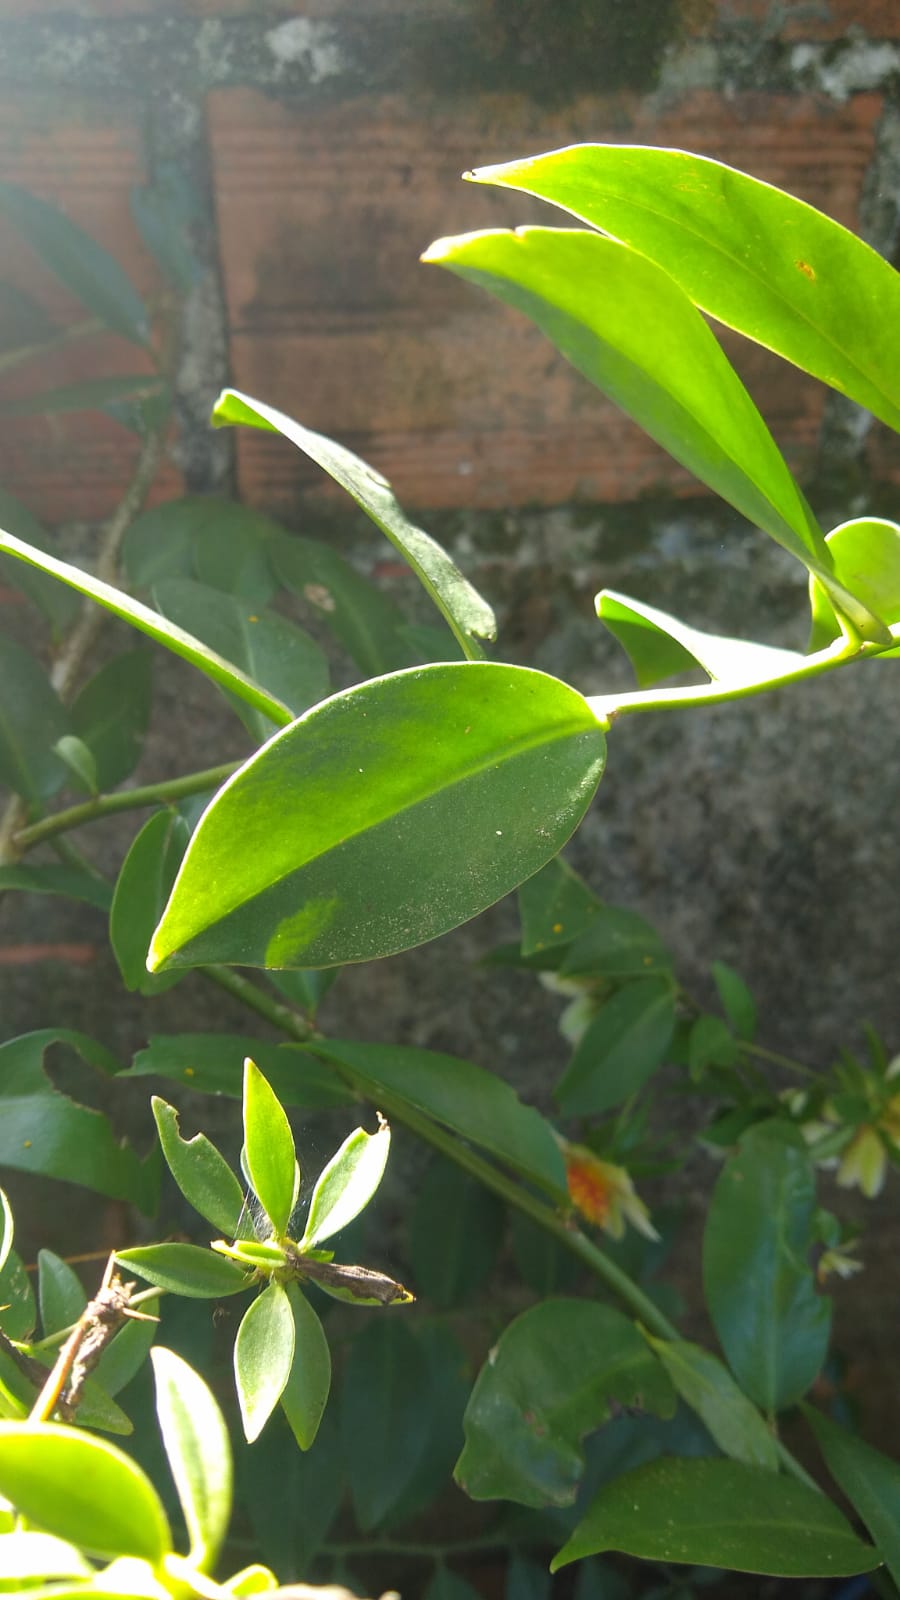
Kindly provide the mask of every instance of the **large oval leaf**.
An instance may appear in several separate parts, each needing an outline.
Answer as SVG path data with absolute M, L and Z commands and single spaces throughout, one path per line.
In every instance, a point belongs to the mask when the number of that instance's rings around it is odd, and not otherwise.
M 470 175 L 475 181 L 519 189 L 555 203 L 659 262 L 701 309 L 846 394 L 894 428 L 900 428 L 900 276 L 868 244 L 809 205 L 776 188 L 711 159 L 681 151 L 634 146 L 584 145 L 565 148 L 529 159 L 482 168 Z
M 531 228 L 487 231 L 436 241 L 424 257 L 483 287 L 532 318 L 564 355 L 670 454 L 817 575 L 838 608 L 850 616 L 862 635 L 886 642 L 886 630 L 836 581 L 823 535 L 754 404 L 699 311 L 668 272 L 624 244 L 585 230 Z
M 451 663 L 415 669 L 372 681 L 326 700 L 267 743 L 222 789 L 200 821 L 151 946 L 150 969 L 215 961 L 255 966 L 328 966 L 380 957 L 421 944 L 473 917 L 536 871 L 557 852 L 583 816 L 602 774 L 606 754 L 603 728 L 578 692 L 540 672 L 488 663 Z
M 108 1557 L 131 1555 L 157 1562 L 172 1545 L 165 1512 L 152 1484 L 135 1462 L 111 1445 L 74 1428 L 51 1424 L 4 1422 L 0 1424 L 0 1490 L 31 1523 L 94 1554 Z

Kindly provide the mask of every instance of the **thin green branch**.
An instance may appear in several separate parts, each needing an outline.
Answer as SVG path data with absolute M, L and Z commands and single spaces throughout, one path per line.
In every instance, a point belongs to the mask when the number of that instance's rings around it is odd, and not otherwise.
M 321 1036 L 310 1021 L 290 1006 L 275 999 L 237 971 L 221 965 L 208 965 L 195 969 L 207 978 L 268 1021 L 276 1028 L 286 1033 L 299 1042 L 305 1042 Z
M 20 854 L 59 835 L 115 813 L 169 803 L 219 786 L 236 771 L 240 762 L 224 764 L 178 778 L 164 780 L 127 790 L 101 795 L 56 813 L 16 832 L 13 841 Z

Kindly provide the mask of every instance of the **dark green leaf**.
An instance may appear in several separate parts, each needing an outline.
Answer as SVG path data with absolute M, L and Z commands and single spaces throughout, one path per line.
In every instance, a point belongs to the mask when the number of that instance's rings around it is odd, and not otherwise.
M 554 1093 L 561 1107 L 569 1115 L 597 1114 L 607 1111 L 641 1089 L 666 1058 L 675 1026 L 675 997 L 670 985 L 658 979 L 648 978 L 627 984 L 607 1001 L 586 1029 Z
M 96 1368 L 97 1381 L 108 1395 L 116 1396 L 142 1368 L 155 1338 L 158 1326 L 152 1319 L 159 1316 L 159 1300 L 155 1298 L 141 1303 L 142 1319 L 128 1319 L 103 1352 Z
M 281 1405 L 298 1445 L 306 1452 L 314 1443 L 328 1398 L 331 1384 L 331 1361 L 329 1347 L 320 1319 L 296 1284 L 288 1283 L 284 1288 L 294 1320 L 294 1338 L 293 1357 L 289 1374 L 281 1396 Z
M 738 973 L 724 962 L 714 961 L 711 970 L 723 1009 L 739 1037 L 745 1040 L 752 1040 L 756 1031 L 757 1014 L 752 994 Z
M 300 1175 L 289 1121 L 271 1086 L 249 1056 L 244 1064 L 243 1118 L 244 1126 L 244 1157 L 245 1167 L 255 1193 L 272 1226 L 276 1239 L 284 1235 L 299 1192 Z
M 476 181 L 520 189 L 548 200 L 631 245 L 666 268 L 700 308 L 856 400 L 894 428 L 900 427 L 897 375 L 900 355 L 893 333 L 900 322 L 900 285 L 888 262 L 860 238 L 795 197 L 711 159 L 681 151 L 622 145 L 579 145 L 534 158 L 480 169 L 472 175 Z
M 535 1561 L 529 1560 L 516 1553 L 512 1557 L 507 1570 L 505 1600 L 550 1600 L 552 1585 L 552 1578 L 545 1565 L 538 1565 Z
M 31 1523 L 101 1557 L 136 1556 L 156 1563 L 171 1549 L 171 1536 L 163 1508 L 151 1483 L 134 1461 L 115 1447 L 78 1430 L 56 1424 L 4 1422 L 0 1424 L 0 1490 Z
M 227 1238 L 235 1236 L 244 1201 L 243 1192 L 237 1178 L 216 1148 L 201 1131 L 188 1141 L 181 1137 L 178 1124 L 178 1112 L 158 1096 L 153 1096 L 151 1102 L 164 1156 L 174 1179 L 190 1204 Z
M 269 545 L 285 536 L 278 522 L 253 508 L 212 496 L 188 496 L 164 502 L 145 511 L 130 525 L 123 544 L 123 562 L 130 581 L 140 588 L 177 578 L 195 578 L 207 586 L 242 599 L 250 610 L 266 605 L 277 588 L 268 560 Z
M 815 1279 L 807 1259 L 815 1241 L 815 1182 L 812 1161 L 798 1132 L 780 1120 L 756 1124 L 743 1135 L 738 1153 L 728 1159 L 713 1190 L 704 1237 L 703 1266 L 706 1301 L 722 1347 L 741 1388 L 766 1412 L 775 1413 L 802 1397 L 820 1370 L 827 1348 L 831 1317 L 831 1301 L 816 1292 Z
M 357 1520 L 364 1532 L 373 1529 L 388 1516 L 415 1477 L 426 1444 L 429 1426 L 427 1402 L 429 1384 L 427 1363 L 412 1333 L 401 1320 L 380 1314 L 353 1343 L 346 1365 L 341 1400 L 341 1424 L 347 1468 Z
M 298 1046 L 268 1044 L 248 1036 L 198 1033 L 151 1037 L 149 1045 L 137 1053 L 126 1077 L 152 1075 L 176 1081 L 197 1092 L 223 1094 L 240 1099 L 243 1091 L 243 1062 L 251 1051 L 282 1103 L 314 1109 L 352 1104 L 355 1097 L 333 1070 Z
M 269 544 L 270 556 L 275 573 L 285 588 L 301 597 L 311 606 L 368 678 L 415 664 L 414 657 L 401 632 L 404 622 L 403 615 L 391 599 L 350 566 L 339 554 L 320 542 L 280 532 Z
M 582 1270 L 573 1253 L 566 1249 L 546 1230 L 516 1210 L 511 1210 L 509 1219 L 512 1249 L 517 1267 L 526 1284 L 542 1297 L 565 1293 L 573 1288 Z
M 647 977 L 671 970 L 671 957 L 658 933 L 643 917 L 625 908 L 603 905 L 593 917 L 588 927 L 576 937 L 560 968 L 561 974 L 566 977 L 600 977 L 617 980 L 634 977 Z
M 389 539 L 405 559 L 449 625 L 467 657 L 480 657 L 479 639 L 494 639 L 497 625 L 492 610 L 462 574 L 445 551 L 430 536 L 407 520 L 386 479 L 342 446 L 298 424 L 283 413 L 236 391 L 224 390 L 217 401 L 212 418 L 215 427 L 240 423 L 283 434 L 341 485 Z
M 0 634 L 0 679 L 4 686 L 0 702 L 0 781 L 28 800 L 46 800 L 62 787 L 67 777 L 66 767 L 54 747 L 59 739 L 70 732 L 69 717 L 43 668 L 33 657 L 4 634 Z
M 683 1341 L 655 1339 L 647 1336 L 650 1344 L 668 1373 L 680 1396 L 700 1418 L 715 1442 L 724 1453 L 733 1459 L 774 1472 L 778 1470 L 779 1460 L 775 1439 L 758 1411 L 745 1396 L 718 1358 L 698 1345 Z
M 427 1050 L 327 1039 L 307 1047 L 346 1070 L 351 1081 L 377 1106 L 382 1095 L 401 1096 L 407 1103 L 487 1151 L 561 1201 L 568 1199 L 564 1163 L 553 1129 L 535 1109 L 521 1102 L 513 1089 L 492 1072 L 459 1058 Z
M 38 1292 L 42 1329 L 45 1337 L 63 1330 L 78 1320 L 87 1303 L 87 1297 L 79 1277 L 66 1262 L 49 1250 L 39 1250 L 38 1255 Z
M 152 662 L 148 650 L 139 649 L 125 652 L 113 658 L 93 676 L 74 700 L 71 709 L 73 727 L 92 752 L 96 764 L 98 785 L 101 790 L 112 789 L 131 774 L 140 759 L 143 741 L 149 725 L 152 695 Z
M 106 881 L 87 869 L 62 863 L 51 863 L 34 866 L 24 863 L 0 866 L 0 892 L 10 890 L 63 896 L 91 905 L 100 910 L 108 911 L 112 901 L 112 888 Z
M 492 1194 L 450 1162 L 440 1158 L 432 1162 L 423 1181 L 419 1185 L 411 1219 L 410 1258 L 416 1292 L 438 1310 L 453 1309 L 467 1302 L 484 1286 L 495 1265 L 505 1229 L 505 1206 Z
M 201 219 L 199 193 L 189 173 L 178 163 L 171 161 L 154 162 L 153 184 L 133 188 L 130 197 L 132 214 L 144 243 L 171 284 L 183 295 L 189 294 L 203 276 L 203 271 L 191 248 L 192 229 Z
M 34 1331 L 37 1319 L 37 1307 L 29 1275 L 16 1250 L 10 1249 L 0 1272 L 0 1327 L 8 1338 L 21 1341 L 27 1340 Z
M 48 620 L 57 638 L 73 623 L 81 604 L 75 593 L 44 573 L 8 556 L 0 556 L 0 578 L 27 596 Z M 51 541 L 51 535 L 24 505 L 5 490 L 0 489 L 0 526 L 31 545 L 45 550 Z
M 604 1484 L 581 1523 L 550 1566 L 553 1572 L 573 1561 L 611 1549 L 649 1560 L 700 1565 L 790 1577 L 837 1577 L 875 1570 L 879 1553 L 856 1538 L 846 1520 L 823 1495 L 795 1480 L 740 1463 L 718 1459 L 661 1458 Z
M 556 857 L 519 888 L 518 895 L 522 934 L 521 951 L 526 957 L 545 949 L 569 945 L 588 929 L 601 908 L 601 902 L 561 857 Z
M 862 1520 L 876 1544 L 895 1583 L 900 1582 L 900 1465 L 811 1407 L 804 1404 L 803 1413 L 814 1433 L 831 1474 Z
M 147 372 L 133 375 L 90 379 L 44 391 L 0 405 L 0 415 L 8 416 L 61 413 L 75 411 L 105 411 L 124 400 L 159 394 L 161 390 L 161 379 Z
M 466 1579 L 443 1565 L 438 1565 L 425 1591 L 424 1600 L 478 1600 L 478 1593 Z
M 145 307 L 134 287 L 118 263 L 107 251 L 55 206 L 13 184 L 1 183 L 0 188 L 0 211 L 19 231 L 43 262 L 78 299 L 106 325 L 136 344 L 145 345 L 149 342 L 150 331 Z
M 463 1416 L 472 1385 L 470 1363 L 459 1341 L 443 1319 L 419 1325 L 415 1328 L 416 1342 L 426 1362 L 429 1388 L 423 1401 L 429 1420 L 427 1439 L 415 1473 L 405 1492 L 395 1504 L 388 1518 L 389 1527 L 402 1526 L 429 1509 L 439 1496 L 445 1495 L 452 1478 L 453 1468 L 463 1446 Z
M 126 988 L 148 995 L 161 992 L 178 980 L 179 974 L 153 975 L 147 972 L 146 961 L 150 939 L 166 902 L 190 837 L 189 828 L 175 811 L 163 810 L 154 814 L 142 828 L 131 845 L 116 882 L 110 913 L 110 941 Z
M 465 1416 L 466 1445 L 454 1474 L 461 1487 L 474 1499 L 505 1498 L 533 1507 L 572 1505 L 585 1464 L 580 1440 L 609 1417 L 613 1402 L 666 1416 L 674 1414 L 675 1398 L 671 1382 L 633 1324 L 621 1313 L 596 1301 L 547 1300 L 519 1316 L 506 1330 L 477 1379 Z
M 708 1069 L 713 1066 L 729 1068 L 736 1064 L 739 1054 L 734 1037 L 724 1022 L 718 1017 L 702 1015 L 691 1024 L 688 1046 L 688 1064 L 692 1081 L 700 1081 Z
M 278 1282 L 271 1282 L 251 1303 L 240 1324 L 234 1346 L 234 1370 L 238 1397 L 245 1436 L 250 1443 L 257 1438 L 282 1395 L 289 1378 L 293 1361 L 295 1336 L 293 1311 L 284 1288 Z
M 602 774 L 606 747 L 601 726 L 577 691 L 540 673 L 483 662 L 432 666 L 388 676 L 331 697 L 274 738 L 233 777 L 204 814 L 151 947 L 154 969 L 212 961 L 269 966 L 326 966 L 385 955 L 423 943 L 473 917 L 547 862 L 581 820 Z
M 158 1245 L 140 1246 L 116 1252 L 116 1260 L 148 1282 L 173 1293 L 197 1299 L 220 1298 L 240 1292 L 253 1280 L 238 1264 L 215 1252 L 191 1244 L 167 1243 Z
M 118 1142 L 106 1116 L 74 1101 L 52 1085 L 44 1070 L 45 1052 L 58 1042 L 74 1050 L 87 1065 L 105 1074 L 115 1072 L 117 1063 L 103 1048 L 84 1035 L 65 1029 L 44 1029 L 13 1039 L 0 1047 L 0 1164 L 81 1184 L 101 1194 L 135 1203 L 147 1215 L 155 1209 L 159 1175 L 158 1162 L 152 1157 L 141 1163 L 131 1146 Z
M 189 1559 L 204 1572 L 211 1570 L 227 1530 L 231 1510 L 232 1464 L 230 1443 L 223 1416 L 209 1388 L 187 1362 L 170 1350 L 158 1347 L 151 1352 L 155 1382 L 157 1415 L 169 1464 L 176 1486 L 190 1541 Z

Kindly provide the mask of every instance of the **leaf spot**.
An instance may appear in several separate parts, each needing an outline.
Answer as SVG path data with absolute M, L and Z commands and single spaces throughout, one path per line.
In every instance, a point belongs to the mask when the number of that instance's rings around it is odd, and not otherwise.
M 798 270 L 811 280 L 815 280 L 816 274 L 813 268 L 806 262 L 802 260 L 797 260 L 795 264 Z

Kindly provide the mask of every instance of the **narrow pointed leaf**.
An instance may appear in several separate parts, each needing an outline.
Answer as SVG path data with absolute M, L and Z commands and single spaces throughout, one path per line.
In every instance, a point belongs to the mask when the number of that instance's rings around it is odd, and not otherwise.
M 95 1555 L 112 1558 L 123 1554 L 156 1562 L 171 1548 L 171 1536 L 163 1507 L 151 1483 L 134 1461 L 115 1447 L 72 1427 L 43 1423 L 0 1422 L 0 1491 L 33 1524 Z
M 752 1040 L 756 1032 L 757 1014 L 752 994 L 738 973 L 724 962 L 716 961 L 711 964 L 711 972 L 723 1007 L 730 1022 L 741 1039 Z
M 900 526 L 884 519 L 872 517 L 852 520 L 833 529 L 826 537 L 837 575 L 846 588 L 851 590 L 888 625 L 900 622 Z M 841 634 L 840 623 L 826 591 L 818 579 L 810 578 L 811 631 L 809 647 L 810 652 L 823 649 Z M 900 647 L 884 653 L 892 657 L 900 653 Z
M 804 657 L 799 653 L 729 637 L 711 634 L 689 627 L 678 619 L 641 602 L 611 591 L 602 591 L 597 597 L 597 616 L 620 642 L 632 661 L 640 687 L 651 686 L 671 675 L 700 667 L 713 682 L 747 688 L 781 678 L 804 664 Z
M 225 1236 L 234 1237 L 243 1206 L 243 1192 L 237 1178 L 219 1152 L 202 1132 L 187 1141 L 180 1136 L 178 1111 L 158 1096 L 153 1096 L 151 1102 L 164 1156 L 174 1179 L 187 1200 L 198 1212 Z
M 166 1451 L 187 1528 L 190 1545 L 189 1559 L 203 1571 L 211 1571 L 227 1530 L 231 1507 L 232 1477 L 231 1449 L 224 1418 L 210 1390 L 186 1361 L 168 1349 L 157 1347 L 151 1352 L 156 1390 L 156 1409 Z
M 38 1254 L 38 1293 L 42 1328 L 45 1337 L 60 1331 L 78 1320 L 87 1303 L 87 1297 L 80 1279 L 71 1266 L 51 1251 L 42 1249 Z
M 237 1391 L 245 1436 L 250 1443 L 257 1438 L 281 1397 L 290 1376 L 295 1344 L 294 1315 L 285 1290 L 280 1284 L 273 1282 L 251 1303 L 239 1327 L 234 1348 L 234 1363 Z
M 236 391 L 224 390 L 216 403 L 212 419 L 215 426 L 243 423 L 269 431 L 280 432 L 328 473 L 377 525 L 406 560 L 449 625 L 467 657 L 480 656 L 477 639 L 494 639 L 497 627 L 492 610 L 462 574 L 444 550 L 432 538 L 407 520 L 386 479 L 342 446 L 298 424 L 283 413 Z
M 197 827 L 151 949 L 152 968 L 216 961 L 263 966 L 327 966 L 379 957 L 423 943 L 479 913 L 547 862 L 581 820 L 602 774 L 606 754 L 602 726 L 578 692 L 541 673 L 483 662 L 440 665 L 394 674 L 331 697 L 267 743 L 221 790 Z
M 92 906 L 97 909 L 108 912 L 112 896 L 112 888 L 106 881 L 88 870 L 62 863 L 51 863 L 36 866 L 20 863 L 0 866 L 0 891 L 17 890 L 22 892 L 63 896 Z
M 582 145 L 475 171 L 473 180 L 519 189 L 557 204 L 657 261 L 677 280 L 696 305 L 720 321 L 772 350 L 849 396 L 896 429 L 900 427 L 900 351 L 896 331 L 900 323 L 900 280 L 887 261 L 847 229 L 795 197 L 716 161 L 681 151 L 632 146 Z
M 184 819 L 175 811 L 161 810 L 149 819 L 133 841 L 117 879 L 110 911 L 110 942 L 126 989 L 151 996 L 170 987 L 178 975 L 148 973 L 146 964 L 148 948 L 155 927 L 170 892 L 190 836 L 190 831 Z
M 755 1406 L 747 1399 L 726 1368 L 712 1353 L 695 1344 L 683 1341 L 657 1339 L 645 1335 L 681 1397 L 699 1417 L 715 1442 L 724 1453 L 733 1459 L 774 1472 L 778 1470 L 779 1460 L 775 1439 Z
M 281 533 L 270 544 L 270 557 L 277 576 L 287 589 L 305 600 L 351 656 L 367 678 L 416 664 L 403 636 L 404 616 L 392 600 L 353 568 L 340 554 L 318 541 Z
M 331 1382 L 331 1361 L 329 1347 L 320 1319 L 296 1284 L 288 1283 L 284 1288 L 294 1320 L 294 1351 L 289 1375 L 281 1396 L 281 1405 L 296 1440 L 302 1450 L 308 1450 L 314 1443 L 329 1394 Z
M 278 1238 L 284 1235 L 295 1203 L 299 1186 L 299 1173 L 293 1137 L 287 1116 L 268 1082 L 251 1059 L 246 1059 L 244 1077 L 244 1154 L 246 1169 L 255 1192 Z
M 162 388 L 162 380 L 151 373 L 145 373 L 129 376 L 89 379 L 73 384 L 61 386 L 19 399 L 11 400 L 0 405 L 0 415 L 9 416 L 63 413 L 74 411 L 104 411 L 119 401 L 158 395 Z
M 158 1324 L 151 1319 L 159 1317 L 159 1299 L 155 1298 L 141 1303 L 142 1319 L 128 1319 L 103 1352 L 95 1370 L 98 1383 L 107 1394 L 114 1397 L 125 1387 L 143 1366 L 158 1331 Z
M 0 555 L 4 552 L 58 579 L 79 593 L 86 596 L 202 671 L 221 687 L 232 692 L 281 726 L 292 720 L 290 710 L 199 640 L 162 618 L 159 613 L 103 581 L 0 530 Z
M 248 1036 L 201 1033 L 152 1036 L 147 1047 L 136 1055 L 127 1076 L 160 1076 L 201 1093 L 222 1094 L 240 1099 L 243 1092 L 243 1063 L 251 1050 L 282 1103 L 316 1109 L 351 1104 L 355 1097 L 335 1072 L 295 1044 L 268 1044 Z
M 96 762 L 98 786 L 102 790 L 112 789 L 131 773 L 139 761 L 150 718 L 152 695 L 152 668 L 150 654 L 144 647 L 119 654 L 103 666 L 83 688 L 72 703 L 71 714 L 74 729 L 91 751 Z
M 831 1474 L 858 1514 L 875 1542 L 895 1583 L 900 1582 L 900 1465 L 805 1403 L 803 1413 L 815 1436 Z
M 675 995 L 670 984 L 650 978 L 625 985 L 606 1002 L 587 1028 L 554 1092 L 558 1103 L 567 1115 L 598 1115 L 618 1105 L 629 1096 L 638 1092 L 665 1060 L 674 1033 L 676 1017 Z
M 584 1557 L 612 1549 L 644 1559 L 790 1577 L 841 1577 L 874 1570 L 880 1561 L 879 1552 L 857 1538 L 844 1517 L 824 1495 L 791 1478 L 733 1461 L 662 1457 L 604 1484 L 570 1539 L 551 1564 L 552 1571 Z
M 69 782 L 74 779 L 77 787 L 81 788 L 92 797 L 99 793 L 99 787 L 96 763 L 92 753 L 85 743 L 77 736 L 66 734 L 59 738 L 54 745 L 54 750 L 66 766 Z
M 210 1250 L 189 1244 L 167 1243 L 158 1245 L 138 1246 L 116 1252 L 116 1260 L 145 1280 L 169 1292 L 191 1298 L 216 1299 L 240 1292 L 252 1282 L 250 1274 L 236 1263 Z
M 302 1244 L 305 1249 L 314 1249 L 347 1226 L 368 1204 L 381 1182 L 390 1149 L 390 1128 L 383 1122 L 374 1136 L 359 1127 L 349 1136 L 323 1171 L 314 1188 Z
M 28 800 L 46 800 L 62 787 L 67 777 L 66 766 L 55 748 L 58 741 L 70 732 L 69 717 L 42 666 L 27 652 L 6 635 L 0 634 L 0 680 L 4 684 L 0 700 L 0 782 Z
M 50 623 L 55 637 L 59 638 L 76 617 L 81 602 L 75 593 L 46 574 L 6 555 L 0 555 L 0 579 L 26 595 Z M 37 549 L 47 549 L 53 538 L 27 507 L 12 495 L 0 487 L 0 525 Z
M 667 271 L 623 244 L 587 231 L 527 227 L 516 231 L 487 231 L 436 241 L 423 257 L 487 289 L 532 318 L 574 365 L 681 463 L 818 576 L 836 603 L 850 615 L 865 637 L 884 639 L 885 628 L 834 580 L 825 539 L 759 413 L 699 311 Z

